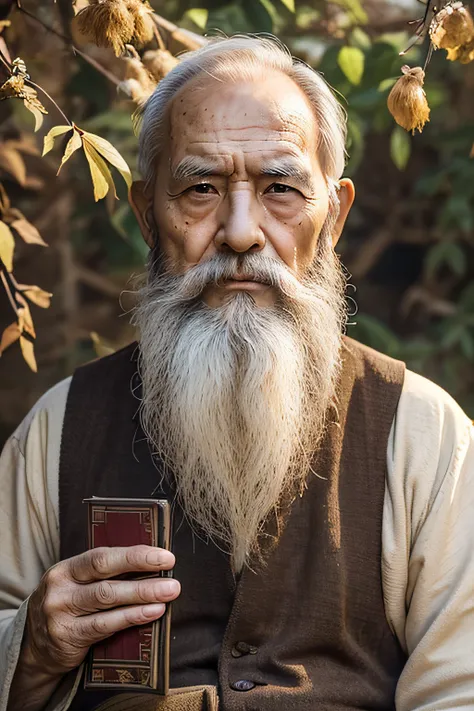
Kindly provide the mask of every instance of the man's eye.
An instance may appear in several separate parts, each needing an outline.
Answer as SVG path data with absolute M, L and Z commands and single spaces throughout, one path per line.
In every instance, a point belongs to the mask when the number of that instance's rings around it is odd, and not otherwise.
M 268 188 L 266 192 L 273 193 L 282 194 L 292 192 L 298 192 L 296 189 L 290 186 L 285 184 L 276 183 L 274 184 L 273 184 Z
M 193 192 L 200 194 L 208 194 L 215 193 L 217 192 L 215 188 L 210 184 L 198 184 L 194 186 L 193 185 L 190 189 L 192 193 Z

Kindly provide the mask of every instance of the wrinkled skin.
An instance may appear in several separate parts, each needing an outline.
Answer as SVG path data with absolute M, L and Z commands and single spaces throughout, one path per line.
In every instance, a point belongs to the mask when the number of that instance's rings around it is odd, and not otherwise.
M 244 253 L 248 251 L 260 251 L 281 260 L 299 276 L 303 273 L 314 257 L 321 228 L 328 214 L 328 188 L 317 157 L 318 127 L 305 95 L 290 78 L 272 72 L 265 81 L 228 85 L 209 80 L 195 79 L 179 93 L 173 102 L 169 117 L 170 140 L 159 161 L 156 183 L 152 190 L 145 191 L 143 183 L 133 185 L 131 200 L 146 240 L 153 245 L 153 225 L 159 237 L 161 247 L 178 274 L 219 252 Z M 249 290 L 258 305 L 273 304 L 276 295 L 264 284 L 231 281 L 223 286 L 211 286 L 203 296 L 209 305 L 219 305 L 231 290 Z M 350 180 L 341 180 L 339 189 L 340 215 L 334 229 L 333 242 L 337 242 L 354 197 L 354 189 Z M 190 156 L 199 161 L 206 174 L 182 178 L 174 175 L 181 162 Z M 269 169 L 273 170 L 283 163 L 301 174 L 287 177 L 264 174 Z

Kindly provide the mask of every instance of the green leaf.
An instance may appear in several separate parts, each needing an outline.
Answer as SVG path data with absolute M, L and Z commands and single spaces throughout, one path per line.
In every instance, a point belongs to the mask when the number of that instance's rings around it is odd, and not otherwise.
M 427 277 L 434 277 L 437 271 L 442 265 L 447 264 L 456 275 L 463 276 L 466 270 L 466 260 L 464 252 L 459 245 L 453 242 L 440 242 L 430 249 L 425 260 L 425 266 Z
M 382 93 L 391 89 L 394 85 L 398 79 L 398 77 L 396 78 L 388 78 L 381 81 L 378 87 L 378 91 Z
M 411 144 L 410 139 L 406 131 L 397 125 L 392 132 L 390 142 L 390 154 L 393 161 L 397 168 L 401 171 L 405 169 L 411 154 Z
M 252 24 L 254 30 L 258 32 L 273 32 L 273 19 L 269 11 L 265 5 L 261 0 L 242 0 L 242 7 L 248 19 Z
M 201 29 L 204 30 L 206 27 L 209 12 L 208 9 L 204 8 L 195 7 L 190 9 L 185 13 L 184 17 L 189 19 L 196 25 Z
M 338 64 L 340 68 L 349 81 L 354 85 L 359 85 L 363 77 L 365 62 L 365 56 L 361 49 L 354 47 L 345 46 L 340 49 L 338 56 Z
M 349 14 L 354 22 L 360 24 L 366 24 L 368 20 L 368 16 L 366 12 L 363 8 L 360 0 L 331 0 L 331 3 L 340 7 L 346 10 Z
M 291 13 L 295 13 L 295 0 L 278 0 L 278 2 L 284 5 Z
M 371 39 L 367 33 L 359 27 L 355 26 L 350 35 L 350 45 L 358 47 L 362 50 L 366 50 L 370 49 L 371 45 Z

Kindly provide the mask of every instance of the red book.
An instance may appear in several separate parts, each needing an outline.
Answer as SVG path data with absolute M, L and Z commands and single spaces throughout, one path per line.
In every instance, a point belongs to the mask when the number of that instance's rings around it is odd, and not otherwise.
M 169 658 L 170 604 L 165 613 L 159 620 L 149 624 L 128 628 L 91 647 L 86 664 L 85 689 L 101 689 L 153 690 L 166 695 L 169 685 Z M 94 497 L 86 500 L 89 511 L 89 548 L 104 546 L 128 546 L 143 544 L 170 549 L 170 521 L 169 504 L 166 500 L 105 498 Z M 154 576 L 142 574 L 126 574 L 127 579 L 137 579 Z M 170 572 L 159 572 L 156 577 L 168 577 Z

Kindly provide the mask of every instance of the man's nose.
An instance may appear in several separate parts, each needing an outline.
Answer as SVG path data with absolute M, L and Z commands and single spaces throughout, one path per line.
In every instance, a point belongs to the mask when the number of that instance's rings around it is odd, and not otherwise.
M 261 251 L 265 245 L 265 237 L 259 222 L 259 207 L 251 190 L 244 189 L 233 192 L 229 197 L 229 202 L 220 228 L 215 239 L 216 246 L 219 251 L 232 251 L 240 253 L 251 251 Z

